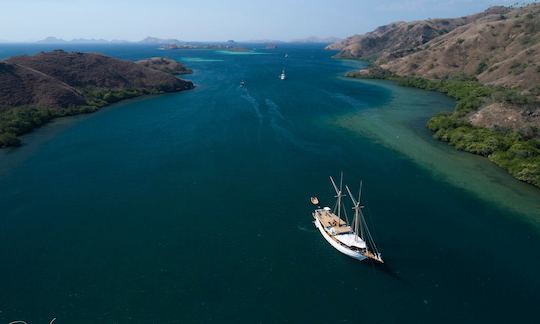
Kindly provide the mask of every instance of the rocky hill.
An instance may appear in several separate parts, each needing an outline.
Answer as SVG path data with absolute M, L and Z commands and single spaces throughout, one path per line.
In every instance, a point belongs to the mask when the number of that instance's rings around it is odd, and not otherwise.
M 475 79 L 484 85 L 514 90 L 521 95 L 540 98 L 540 4 L 532 4 L 524 7 L 514 8 L 494 7 L 480 14 L 462 18 L 460 23 L 468 22 L 413 49 L 407 55 L 403 55 L 402 39 L 418 37 L 413 28 L 409 30 L 410 36 L 402 34 L 396 42 L 385 42 L 374 59 L 372 68 L 354 74 L 360 77 L 375 73 L 383 73 L 409 77 L 420 77 L 431 80 L 443 80 L 459 78 Z M 468 120 L 475 126 L 510 129 L 515 131 L 531 127 L 540 128 L 540 104 L 524 100 L 510 100 L 486 101 L 482 107 L 468 115 Z M 414 26 L 420 26 L 422 22 L 414 22 Z
M 420 50 L 410 55 L 387 62 L 381 66 L 386 69 L 401 75 L 416 75 L 432 79 L 450 78 L 459 75 L 475 76 L 482 83 L 490 85 L 498 85 L 525 90 L 540 96 L 540 4 L 516 9 L 504 14 L 494 14 L 485 16 L 435 39 L 428 43 Z
M 21 106 L 25 105 L 29 106 L 50 107 L 68 107 L 86 104 L 85 98 L 74 88 L 50 76 L 35 70 L 15 64 L 0 62 L 0 106 L 8 107 Z
M 154 67 L 160 59 L 153 59 L 148 67 L 142 64 L 117 59 L 98 54 L 74 52 L 70 53 L 60 50 L 44 52 L 31 56 L 16 56 L 0 62 L 0 147 L 19 145 L 17 136 L 26 133 L 56 117 L 96 111 L 101 107 L 125 99 L 147 94 L 153 94 L 186 90 L 194 87 L 192 82 L 178 79 L 169 71 L 164 72 Z M 165 59 L 165 65 L 174 71 L 187 70 L 182 66 L 177 66 Z
M 93 53 L 67 52 L 60 50 L 50 52 L 44 52 L 31 56 L 20 56 L 9 58 L 6 62 L 23 66 L 39 71 L 73 87 L 81 89 L 89 87 L 105 88 L 114 90 L 131 89 L 144 89 L 154 91 L 172 92 L 189 89 L 193 87 L 191 82 L 181 80 L 167 73 L 150 69 L 132 62 L 117 59 Z
M 190 74 L 194 72 L 182 64 L 172 59 L 160 57 L 152 57 L 152 58 L 141 60 L 134 62 L 142 66 L 160 71 L 171 74 L 175 75 L 182 74 Z
M 433 19 L 408 22 L 397 22 L 378 27 L 373 31 L 365 34 L 352 36 L 328 46 L 327 49 L 341 51 L 335 56 L 341 58 L 352 58 L 373 59 L 380 62 L 402 57 L 415 52 L 419 50 L 422 45 L 461 26 L 466 25 L 483 17 L 494 15 L 499 15 L 507 13 L 509 9 L 505 7 L 493 7 L 485 11 L 485 12 L 465 17 L 445 19 Z

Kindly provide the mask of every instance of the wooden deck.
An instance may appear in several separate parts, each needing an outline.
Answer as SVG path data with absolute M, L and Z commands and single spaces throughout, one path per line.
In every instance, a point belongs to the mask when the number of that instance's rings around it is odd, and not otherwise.
M 335 242 L 344 245 L 344 244 L 334 236 L 341 234 L 351 233 L 353 232 L 351 227 L 347 226 L 346 222 L 330 211 L 319 209 L 315 211 L 314 215 L 319 221 L 323 227 L 325 232 L 327 232 Z M 381 257 L 365 248 L 361 253 L 367 258 L 380 263 L 384 263 Z M 326 228 L 331 227 L 333 230 L 334 235 Z
M 334 230 L 337 235 L 352 232 L 352 228 L 346 224 L 346 222 L 333 213 L 329 211 L 323 210 L 319 210 L 321 211 L 317 211 L 316 215 L 320 222 L 323 226 L 325 228 L 329 227 L 333 227 Z

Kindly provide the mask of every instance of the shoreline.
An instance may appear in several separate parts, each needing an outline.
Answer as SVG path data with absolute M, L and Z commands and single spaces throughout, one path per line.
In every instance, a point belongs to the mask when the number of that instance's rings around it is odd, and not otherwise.
M 96 53 L 75 52 L 67 52 L 61 49 L 56 49 L 51 51 L 28 55 L 13 56 L 0 61 L 0 86 L 3 90 L 0 94 L 0 147 L 15 147 L 21 144 L 19 136 L 26 134 L 56 118 L 91 113 L 95 112 L 106 106 L 128 99 L 151 94 L 175 93 L 195 88 L 193 82 L 179 78 L 178 74 L 188 74 L 193 72 L 177 61 L 161 57 L 153 57 L 136 61 L 124 60 Z
M 56 120 L 67 117 L 71 117 L 95 113 L 114 104 L 128 100 L 147 96 L 162 95 L 170 93 L 176 93 L 194 89 L 196 87 L 192 82 L 190 87 L 173 91 L 154 92 L 150 90 L 142 89 L 112 90 L 104 89 L 100 94 L 87 95 L 87 101 L 96 103 L 95 105 L 81 106 L 66 108 L 25 107 L 27 106 L 15 107 L 11 107 L 0 110 L 0 122 L 7 114 L 24 115 L 34 119 L 25 122 L 32 124 L 26 126 L 25 130 L 15 133 L 4 132 L 0 134 L 0 150 L 10 148 L 15 148 L 24 145 L 20 137 L 27 135 L 40 128 Z M 112 94 L 110 101 L 102 98 L 106 95 L 102 93 Z M 33 118 L 38 115 L 37 119 Z M 29 112 L 31 116 L 28 116 Z
M 430 130 L 434 138 L 451 146 L 458 151 L 462 151 L 485 157 L 493 163 L 516 179 L 530 185 L 536 189 L 540 189 L 540 150 L 529 142 L 539 142 L 538 139 L 524 139 L 517 132 L 503 133 L 487 128 L 472 125 L 466 118 L 486 104 L 486 100 L 499 92 L 511 90 L 486 86 L 476 81 L 468 80 L 430 80 L 418 77 L 399 76 L 375 66 L 345 73 L 346 78 L 362 80 L 385 80 L 393 82 L 397 85 L 442 93 L 457 101 L 452 112 L 435 113 L 426 124 L 426 128 Z M 520 97 L 516 92 L 512 91 L 511 95 Z M 519 149 L 519 153 L 513 152 Z
M 393 92 L 391 101 L 378 106 L 346 112 L 327 121 L 328 125 L 336 126 L 349 132 L 353 136 L 368 138 L 385 147 L 402 154 L 404 159 L 431 173 L 433 177 L 454 187 L 467 192 L 485 201 L 508 211 L 508 215 L 517 216 L 540 230 L 540 192 L 536 187 L 516 179 L 507 172 L 481 156 L 458 150 L 440 141 L 433 139 L 424 122 L 433 114 L 433 108 L 429 93 L 420 89 L 402 87 L 393 82 L 385 80 L 365 80 L 341 77 L 346 82 L 364 82 L 386 88 Z M 455 101 L 437 92 L 436 94 L 446 97 L 449 103 L 436 107 L 437 111 L 451 110 Z M 420 92 L 415 96 L 411 96 L 411 90 Z

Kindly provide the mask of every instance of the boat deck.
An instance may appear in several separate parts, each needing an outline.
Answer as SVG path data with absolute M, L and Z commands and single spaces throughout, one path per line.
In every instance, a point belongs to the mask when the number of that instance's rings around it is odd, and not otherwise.
M 352 232 L 352 228 L 346 224 L 346 222 L 333 213 L 326 210 L 322 209 L 316 211 L 316 216 L 319 220 L 321 224 L 324 228 L 333 227 L 336 235 Z

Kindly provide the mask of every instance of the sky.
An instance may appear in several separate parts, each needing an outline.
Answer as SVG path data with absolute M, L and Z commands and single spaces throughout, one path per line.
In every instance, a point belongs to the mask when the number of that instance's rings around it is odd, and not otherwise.
M 369 31 L 377 27 L 394 21 L 457 17 L 482 11 L 492 5 L 511 5 L 517 1 L 496 0 L 301 0 L 145 0 L 0 0 L 0 41 L 34 41 L 53 36 L 65 39 L 86 38 L 120 39 L 134 41 L 150 36 L 191 41 L 221 41 L 232 39 L 239 41 L 271 39 L 288 41 L 313 36 L 329 36 L 344 37 Z

